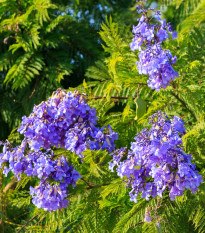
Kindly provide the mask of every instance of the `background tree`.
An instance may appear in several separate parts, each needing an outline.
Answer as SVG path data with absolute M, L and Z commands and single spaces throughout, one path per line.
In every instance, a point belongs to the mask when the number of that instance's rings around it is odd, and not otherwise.
M 76 86 L 82 83 L 86 69 L 104 54 L 100 42 L 100 38 L 98 32 L 102 21 L 105 17 L 105 15 L 114 13 L 115 17 L 123 21 L 127 17 L 127 23 L 136 20 L 130 8 L 133 1 L 113 1 L 109 2 L 105 1 L 69 1 L 31 0 L 27 1 L 21 0 L 18 1 L 12 0 L 7 1 L 1 0 L 0 19 L 0 31 L 1 45 L 0 49 L 1 53 L 0 58 L 1 85 L 0 94 L 1 98 L 0 105 L 1 109 L 0 120 L 2 128 L 1 127 L 0 139 L 6 139 L 10 131 L 19 125 L 22 116 L 30 113 L 34 104 L 37 104 L 48 97 L 51 93 L 59 87 L 67 88 L 71 86 Z

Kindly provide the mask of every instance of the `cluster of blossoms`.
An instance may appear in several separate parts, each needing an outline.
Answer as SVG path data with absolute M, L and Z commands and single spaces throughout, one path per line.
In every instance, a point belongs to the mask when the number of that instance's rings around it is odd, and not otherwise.
M 67 93 L 61 89 L 58 89 L 47 101 L 43 102 L 39 105 L 34 107 L 33 112 L 29 117 L 24 116 L 21 125 L 17 130 L 27 138 L 30 148 L 37 152 L 41 148 L 48 149 L 52 146 L 60 147 L 76 153 L 79 157 L 83 158 L 82 152 L 87 149 L 95 150 L 102 149 L 107 149 L 110 153 L 114 148 L 114 141 L 118 138 L 118 134 L 112 131 L 110 126 L 100 129 L 96 127 L 97 121 L 95 108 L 91 109 L 87 103 L 84 97 L 77 92 L 69 92 Z
M 189 189 L 194 193 L 198 190 L 198 186 L 202 181 L 202 177 L 195 169 L 195 164 L 191 164 L 192 157 L 184 152 L 183 149 L 181 136 L 185 133 L 184 123 L 181 119 L 175 116 L 171 120 L 163 113 L 158 112 L 151 117 L 150 120 L 151 128 L 142 130 L 135 138 L 135 142 L 131 143 L 131 150 L 127 150 L 125 147 L 114 151 L 111 155 L 113 156 L 113 162 L 110 162 L 109 166 L 112 171 L 115 166 L 117 166 L 117 173 L 121 178 L 126 177 L 125 181 L 127 182 L 128 186 L 132 188 L 129 194 L 130 194 L 131 201 L 137 202 L 137 197 L 139 193 L 142 193 L 141 197 L 147 200 L 151 197 L 159 196 L 162 197 L 164 191 L 169 189 L 169 196 L 172 201 L 178 196 L 182 196 L 185 189 Z
M 3 153 L 0 154 L 0 168 L 4 163 L 4 174 L 7 175 L 11 170 L 20 181 L 21 174 L 24 173 L 28 176 L 32 176 L 41 180 L 36 188 L 30 187 L 30 193 L 33 198 L 33 203 L 39 208 L 50 211 L 65 208 L 68 204 L 68 200 L 64 199 L 68 196 L 68 185 L 76 186 L 76 181 L 81 177 L 74 167 L 69 165 L 65 157 L 55 158 L 52 148 L 57 147 L 64 148 L 76 153 L 81 158 L 83 158 L 82 152 L 87 149 L 95 150 L 100 149 L 106 149 L 110 152 L 115 148 L 114 141 L 118 138 L 118 134 L 114 132 L 110 126 L 101 129 L 97 127 L 97 119 L 95 109 L 91 109 L 83 96 L 76 92 L 66 92 L 59 88 L 47 101 L 43 102 L 39 105 L 34 107 L 32 114 L 28 117 L 23 116 L 22 124 L 17 131 L 24 135 L 24 139 L 20 146 L 13 148 L 9 142 L 3 143 Z
M 4 174 L 7 175 L 11 170 L 19 181 L 23 172 L 28 176 L 32 176 L 41 180 L 36 188 L 30 187 L 30 193 L 33 198 L 33 202 L 38 208 L 42 208 L 48 211 L 54 211 L 58 209 L 65 208 L 69 204 L 66 198 L 68 194 L 68 185 L 75 187 L 77 180 L 81 177 L 71 164 L 70 167 L 65 157 L 61 156 L 60 158 L 54 159 L 53 151 L 48 149 L 45 153 L 40 150 L 38 152 L 34 151 L 30 152 L 28 149 L 28 143 L 26 139 L 24 139 L 20 146 L 13 148 L 9 142 L 3 143 L 3 152 L 0 156 L 0 165 L 5 164 L 4 169 Z M 52 180 L 54 184 L 50 184 Z
M 138 4 L 137 8 L 139 13 L 142 13 L 142 15 L 137 26 L 133 26 L 134 37 L 130 45 L 132 51 L 139 50 L 139 62 L 136 62 L 138 70 L 140 74 L 149 75 L 148 86 L 158 91 L 162 88 L 166 88 L 173 79 L 178 76 L 178 72 L 174 71 L 172 65 L 176 62 L 177 58 L 172 56 L 171 52 L 162 48 L 162 42 L 166 41 L 170 36 L 171 33 L 173 39 L 177 38 L 177 32 L 175 31 L 173 32 L 171 25 L 164 20 L 161 20 L 160 16 L 160 12 L 155 10 L 151 8 L 147 9 L 144 8 L 144 1 L 141 1 L 142 4 Z M 155 24 L 151 25 L 148 16 L 148 11 L 152 11 L 154 15 L 153 18 L 159 22 Z

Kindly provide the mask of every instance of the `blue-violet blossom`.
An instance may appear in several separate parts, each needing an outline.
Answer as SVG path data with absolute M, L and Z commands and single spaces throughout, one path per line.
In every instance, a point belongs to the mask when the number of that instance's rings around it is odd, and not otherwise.
M 134 36 L 130 45 L 132 51 L 138 50 L 139 61 L 136 62 L 138 70 L 140 74 L 149 75 L 148 86 L 158 91 L 162 88 L 166 88 L 175 77 L 178 77 L 178 72 L 175 71 L 172 66 L 177 60 L 176 55 L 174 58 L 170 51 L 162 48 L 162 43 L 165 41 L 172 35 L 172 39 L 177 39 L 177 32 L 172 30 L 172 28 L 170 24 L 160 18 L 160 11 L 157 11 L 152 8 L 147 9 L 143 6 L 145 1 L 140 1 L 137 7 L 138 13 L 142 14 L 142 15 L 137 26 L 133 26 L 133 30 Z M 152 11 L 155 19 L 158 23 L 151 25 L 147 15 L 149 11 Z
M 124 179 L 127 184 L 127 186 L 132 188 L 129 194 L 131 201 L 137 202 L 137 197 L 141 192 L 141 197 L 148 200 L 152 197 L 156 197 L 157 195 L 162 198 L 165 190 L 169 190 L 169 196 L 172 201 L 178 196 L 182 196 L 185 189 L 189 189 L 194 193 L 197 191 L 199 186 L 202 181 L 202 176 L 195 170 L 196 166 L 191 163 L 192 157 L 190 154 L 186 154 L 183 149 L 182 136 L 185 132 L 184 123 L 179 117 L 175 116 L 170 120 L 164 113 L 159 112 L 151 116 L 149 124 L 153 124 L 151 128 L 142 130 L 135 138 L 135 142 L 131 143 L 131 150 L 127 150 L 126 148 L 117 149 L 111 154 L 113 157 L 113 161 L 109 163 L 109 167 L 112 171 L 116 165 L 118 177 L 119 176 Z

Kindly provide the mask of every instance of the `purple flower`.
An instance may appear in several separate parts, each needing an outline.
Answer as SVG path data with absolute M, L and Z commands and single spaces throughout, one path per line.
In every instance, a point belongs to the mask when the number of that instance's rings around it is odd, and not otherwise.
M 178 35 L 177 31 L 173 31 L 175 32 L 172 32 L 172 39 L 177 39 L 178 36 L 177 33 Z
M 20 181 L 21 174 L 24 173 L 28 176 L 32 176 L 41 179 L 40 185 L 35 188 L 30 187 L 31 194 L 33 198 L 33 203 L 39 208 L 43 208 L 44 210 L 53 211 L 61 208 L 65 208 L 69 203 L 66 199 L 68 192 L 68 185 L 75 187 L 77 181 L 80 177 L 79 172 L 75 170 L 73 166 L 69 166 L 68 162 L 64 156 L 62 156 L 56 159 L 53 159 L 53 150 L 47 150 L 46 152 L 38 151 L 26 151 L 27 142 L 25 138 L 19 146 L 13 148 L 8 141 L 3 144 L 4 148 L 2 153 L 0 155 L 0 166 L 4 162 L 8 162 L 10 167 L 4 166 L 4 174 L 7 175 L 11 170 Z M 51 185 L 51 180 L 52 180 L 60 184 Z
M 147 208 L 145 214 L 144 222 L 151 222 L 152 220 L 151 216 L 150 215 L 149 208 Z
M 96 128 L 97 120 L 95 108 L 91 109 L 87 103 L 85 98 L 76 91 L 74 93 L 70 92 L 67 93 L 61 89 L 59 89 L 45 102 L 43 102 L 37 106 L 34 106 L 33 112 L 27 117 L 22 117 L 22 123 L 18 130 L 22 134 L 24 135 L 28 142 L 31 150 L 38 151 L 42 148 L 46 149 L 50 149 L 51 146 L 61 147 L 76 153 L 79 157 L 83 158 L 82 152 L 87 149 L 92 149 L 89 142 L 94 141 L 96 145 L 102 143 L 102 149 L 108 149 L 109 152 L 115 147 L 114 142 L 117 138 L 117 134 L 110 131 L 107 133 L 102 133 L 103 129 Z M 107 143 L 106 137 L 108 137 L 110 141 L 109 146 Z M 98 133 L 104 134 L 102 135 L 100 140 Z M 97 137 L 93 137 L 92 135 L 97 135 Z M 95 149 L 99 149 L 99 147 L 92 148 Z M 108 128 L 112 129 L 109 125 Z
M 45 182 L 46 181 L 41 181 L 39 185 L 38 186 L 34 188 L 30 187 L 30 194 L 31 194 L 33 198 L 32 203 L 38 207 L 36 208 L 41 208 L 47 211 L 55 211 L 58 209 L 66 208 L 69 204 L 69 201 L 65 199 L 67 197 L 68 193 L 67 189 L 60 185 L 51 185 Z
M 165 30 L 161 28 L 160 28 L 156 35 L 158 36 L 156 37 L 158 37 L 160 41 L 165 41 L 168 37 L 169 39 L 169 35 L 166 30 Z
M 131 201 L 137 202 L 137 197 L 141 192 L 141 197 L 147 200 L 157 195 L 162 198 L 165 190 L 169 191 L 170 200 L 174 200 L 178 196 L 182 196 L 185 189 L 189 189 L 194 193 L 197 191 L 199 186 L 202 181 L 202 177 L 195 169 L 195 165 L 190 162 L 192 159 L 191 155 L 187 155 L 183 150 L 182 140 L 181 137 L 185 132 L 184 123 L 180 118 L 175 116 L 170 120 L 165 114 L 159 112 L 150 117 L 151 128 L 142 130 L 135 138 L 135 142 L 131 143 L 131 150 L 127 150 L 125 147 L 114 151 L 111 155 L 114 161 L 109 163 L 109 167 L 112 171 L 115 166 L 117 167 L 116 172 L 121 178 L 126 177 L 125 181 L 132 189 L 130 193 L 129 192 Z
M 76 153 L 80 158 L 84 158 L 82 152 L 88 149 L 94 150 L 105 149 L 110 152 L 114 150 L 115 146 L 114 141 L 118 139 L 118 134 L 114 132 L 109 125 L 100 129 L 97 126 L 97 118 L 95 108 L 91 109 L 83 95 L 80 95 L 77 91 L 67 93 L 59 88 L 48 100 L 34 107 L 32 112 L 29 117 L 23 117 L 21 126 L 17 130 L 24 135 L 24 139 L 20 145 L 14 148 L 8 141 L 5 143 L 0 142 L 0 145 L 3 145 L 3 153 L 0 154 L 0 168 L 3 163 L 7 162 L 3 172 L 6 176 L 10 171 L 20 180 L 22 172 L 28 176 L 32 176 L 41 180 L 39 186 L 30 189 L 34 204 L 39 208 L 50 211 L 66 207 L 70 203 L 66 199 L 68 192 L 68 185 L 76 186 L 77 180 L 81 177 L 72 165 L 70 167 L 68 162 L 64 156 L 59 157 L 54 159 L 53 147 L 61 147 Z
M 139 8 L 142 14 L 143 14 L 139 21 L 138 25 L 133 27 L 134 38 L 130 44 L 130 47 L 132 51 L 138 50 L 139 61 L 136 62 L 139 73 L 142 74 L 149 75 L 148 86 L 158 91 L 162 88 L 166 88 L 170 83 L 172 81 L 177 77 L 178 77 L 178 73 L 174 70 L 172 66 L 176 61 L 176 57 L 173 57 L 170 51 L 161 48 L 162 42 L 166 41 L 169 37 L 169 33 L 173 34 L 172 35 L 172 39 L 175 39 L 177 36 L 177 32 L 173 32 L 170 24 L 165 22 L 167 20 L 161 20 L 159 11 L 156 11 L 152 9 L 148 9 L 144 8 L 144 5 L 139 5 L 138 10 Z M 160 22 L 154 25 L 151 25 L 147 17 L 147 11 L 153 11 L 156 19 Z

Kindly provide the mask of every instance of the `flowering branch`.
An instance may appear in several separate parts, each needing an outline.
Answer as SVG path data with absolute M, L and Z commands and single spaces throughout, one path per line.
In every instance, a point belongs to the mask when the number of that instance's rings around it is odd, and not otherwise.
M 184 122 L 179 117 L 175 116 L 171 119 L 168 118 L 165 113 L 158 112 L 151 116 L 149 122 L 153 126 L 149 129 L 145 129 L 138 133 L 135 139 L 131 146 L 131 150 L 128 150 L 128 154 L 127 159 L 122 161 L 123 156 L 126 150 L 127 149 L 123 147 L 114 151 L 111 155 L 113 156 L 113 161 L 109 163 L 109 168 L 113 171 L 114 166 L 117 166 L 117 174 L 121 177 L 126 177 L 125 182 L 127 183 L 127 187 L 131 187 L 132 189 L 129 193 L 131 201 L 137 202 L 138 195 L 142 192 L 141 197 L 148 200 L 152 197 L 160 196 L 162 199 L 164 190 L 169 190 L 169 196 L 172 201 L 178 196 L 182 196 L 185 189 L 191 189 L 192 193 L 196 191 L 202 181 L 202 177 L 191 163 L 192 157 L 183 151 L 183 145 L 181 137 L 185 134 Z M 161 204 L 159 198 L 157 205 L 158 208 Z M 146 215 L 149 217 L 149 210 Z
M 171 33 L 172 39 L 175 39 L 177 36 L 177 32 L 173 32 L 171 25 L 164 20 L 160 19 L 160 12 L 155 10 L 152 8 L 146 9 L 145 6 L 144 1 L 140 1 L 137 7 L 138 13 L 142 15 L 137 26 L 133 26 L 134 37 L 130 45 L 132 51 L 138 50 L 139 62 L 136 62 L 138 70 L 140 74 L 149 75 L 148 86 L 158 91 L 162 88 L 166 88 L 175 77 L 178 77 L 178 72 L 174 71 L 172 65 L 176 62 L 177 58 L 172 56 L 171 52 L 162 48 L 162 43 L 168 39 Z M 153 12 L 155 17 L 158 21 L 158 23 L 151 25 L 148 15 L 149 10 Z

